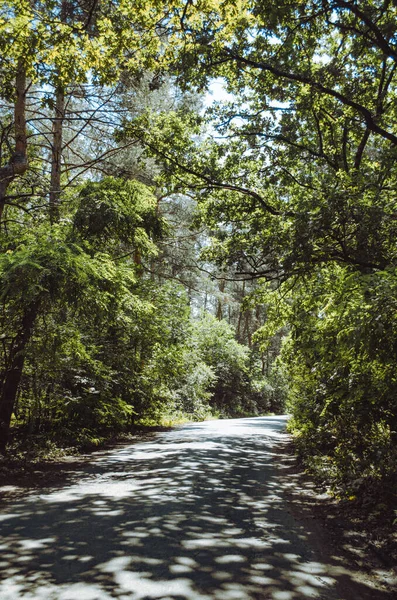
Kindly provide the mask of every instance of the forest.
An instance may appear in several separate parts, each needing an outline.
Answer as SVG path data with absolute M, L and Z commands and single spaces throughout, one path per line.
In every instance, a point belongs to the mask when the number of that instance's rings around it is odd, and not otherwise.
M 363 486 L 392 491 L 396 484 L 397 436 L 397 7 L 388 0 L 285 0 L 281 3 L 251 0 L 0 0 L 0 452 L 11 454 L 36 445 L 48 454 L 56 447 L 90 448 L 134 428 L 206 419 L 289 412 L 289 428 L 306 463 L 342 494 L 355 496 Z

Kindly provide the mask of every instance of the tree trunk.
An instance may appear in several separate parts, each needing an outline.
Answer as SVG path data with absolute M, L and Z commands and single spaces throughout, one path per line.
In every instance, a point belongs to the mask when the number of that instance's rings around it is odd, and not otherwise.
M 239 342 L 243 341 L 242 340 L 242 336 L 241 327 L 243 315 L 242 304 L 244 300 L 245 296 L 245 289 L 246 283 L 247 282 L 243 281 L 242 292 L 242 299 L 240 302 L 240 308 L 237 326 L 236 336 Z
M 30 339 L 38 311 L 39 307 L 39 301 L 37 300 L 28 305 L 24 313 L 21 324 L 21 329 L 17 336 L 8 368 L 5 374 L 1 390 L 0 401 L 0 452 L 4 454 L 8 440 L 11 419 L 14 409 L 25 360 L 26 347 Z
M 250 349 L 252 346 L 252 341 L 251 339 L 252 337 L 250 329 L 251 317 L 251 310 L 247 310 L 245 313 L 245 324 L 243 334 L 244 335 L 245 333 L 244 342 Z
M 16 93 L 14 108 L 15 149 L 9 160 L 8 164 L 0 168 L 0 222 L 6 204 L 8 188 L 16 176 L 24 174 L 28 167 L 27 157 L 26 117 L 25 115 L 26 105 L 26 71 L 22 59 L 20 59 L 17 70 L 15 87 Z
M 61 167 L 62 151 L 63 125 L 65 106 L 65 99 L 63 87 L 58 87 L 56 91 L 55 116 L 53 122 L 53 138 L 52 149 L 51 172 L 49 203 L 50 211 L 50 222 L 53 224 L 59 220 L 59 204 L 61 189 Z
M 218 298 L 216 317 L 219 321 L 223 319 L 223 307 L 222 296 L 225 290 L 226 281 L 223 278 L 219 283 L 219 288 L 220 294 Z

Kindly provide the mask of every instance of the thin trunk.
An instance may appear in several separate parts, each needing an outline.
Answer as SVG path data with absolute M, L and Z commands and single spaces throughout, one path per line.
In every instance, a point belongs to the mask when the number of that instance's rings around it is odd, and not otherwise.
M 241 328 L 243 313 L 241 306 L 243 301 L 245 297 L 245 285 L 246 285 L 245 281 L 243 281 L 242 294 L 242 299 L 240 303 L 240 308 L 237 326 L 237 332 L 236 332 L 238 341 L 239 340 L 240 342 L 242 338 Z
M 19 62 L 16 76 L 15 89 L 16 94 L 14 108 L 15 149 L 7 165 L 0 167 L 0 222 L 6 204 L 8 188 L 17 175 L 22 175 L 26 172 L 28 164 L 27 157 L 26 115 L 25 117 L 26 105 L 26 71 L 22 59 Z
M 4 453 L 7 445 L 9 434 L 11 418 L 15 407 L 19 386 L 21 379 L 24 365 L 26 348 L 31 337 L 33 328 L 39 308 L 39 301 L 37 300 L 28 305 L 24 313 L 21 324 L 21 329 L 17 336 L 9 366 L 5 375 L 1 391 L 0 400 L 0 452 Z
M 53 134 L 52 153 L 51 170 L 50 193 L 49 199 L 50 211 L 50 220 L 52 224 L 59 220 L 59 205 L 61 190 L 61 169 L 62 151 L 63 125 L 65 106 L 65 99 L 63 87 L 58 87 L 56 91 L 55 116 L 53 122 Z
M 218 320 L 222 320 L 223 316 L 223 307 L 222 298 L 221 293 L 222 295 L 224 293 L 226 282 L 225 280 L 220 280 L 219 285 L 219 290 L 221 294 L 220 294 L 218 298 L 216 317 Z
M 252 311 L 248 310 L 245 313 L 245 324 L 244 328 L 243 335 L 245 334 L 244 343 L 246 343 L 250 349 L 252 347 L 251 334 L 250 328 L 251 316 L 251 312 Z

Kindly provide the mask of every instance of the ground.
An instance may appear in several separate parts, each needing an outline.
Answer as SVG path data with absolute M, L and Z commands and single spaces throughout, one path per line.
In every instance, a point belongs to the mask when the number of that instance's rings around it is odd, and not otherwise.
M 396 590 L 393 570 L 357 545 L 357 538 L 346 522 L 337 523 L 337 512 L 327 519 L 328 496 L 319 495 L 312 483 L 297 467 L 285 429 L 286 417 L 263 417 L 192 424 L 161 433 L 131 445 L 96 453 L 82 460 L 75 459 L 63 464 L 60 474 L 56 468 L 37 475 L 40 486 L 29 489 L 14 484 L 3 487 L 3 509 L 0 518 L 0 600 L 109 600 L 115 598 L 122 600 L 297 600 L 305 598 L 324 600 L 391 600 Z

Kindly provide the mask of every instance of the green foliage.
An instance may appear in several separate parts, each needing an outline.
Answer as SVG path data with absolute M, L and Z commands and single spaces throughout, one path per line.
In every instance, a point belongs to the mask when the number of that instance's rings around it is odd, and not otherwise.
M 209 381 L 211 393 L 210 404 L 215 411 L 225 416 L 235 416 L 247 414 L 260 414 L 269 409 L 269 398 L 271 387 L 262 375 L 256 362 L 251 360 L 252 356 L 248 348 L 237 342 L 233 328 L 224 320 L 219 321 L 213 316 L 207 313 L 202 315 L 201 319 L 194 321 L 191 342 L 192 349 L 212 371 L 212 380 Z
M 144 66 L 148 68 L 153 67 L 161 60 L 160 56 L 161 40 L 154 28 L 146 26 L 162 16 L 162 4 L 125 1 L 120 1 L 116 3 L 104 2 L 99 6 L 84 5 L 80 3 L 45 0 L 34 6 L 27 0 L 1 0 L 0 5 L 0 32 L 2 60 L 0 64 L 0 74 L 3 85 L 7 85 L 11 95 L 12 77 L 16 65 L 21 57 L 26 65 L 28 75 L 34 83 L 66 86 L 72 83 L 85 83 L 91 78 L 103 84 L 115 81 L 121 70 L 126 68 L 139 72 Z
M 183 363 L 180 377 L 177 383 L 176 392 L 176 408 L 180 407 L 181 411 L 193 420 L 201 421 L 210 416 L 213 412 L 211 400 L 213 395 L 212 391 L 216 383 L 216 376 L 213 368 L 204 361 L 201 355 L 194 346 L 193 340 L 189 340 L 190 344 L 187 345 L 182 357 Z
M 291 428 L 295 433 L 300 448 L 307 461 L 332 479 L 334 486 L 344 489 L 347 493 L 354 492 L 365 483 L 393 486 L 395 482 L 397 411 L 396 397 L 397 383 L 395 371 L 397 340 L 397 325 L 394 299 L 397 287 L 396 271 L 390 270 L 364 275 L 338 267 L 318 272 L 311 282 L 309 295 L 307 284 L 295 289 L 291 304 L 291 335 L 283 349 L 282 355 L 291 383 L 289 398 L 293 417 Z
M 219 321 L 210 314 L 206 314 L 193 324 L 193 346 L 198 352 L 205 364 L 212 368 L 214 373 L 213 392 L 211 403 L 215 409 L 225 415 L 238 413 L 241 409 L 241 404 L 244 400 L 245 387 L 247 376 L 248 348 L 242 346 L 235 340 L 234 331 L 226 321 Z
M 33 303 L 37 306 L 33 335 L 28 339 L 19 402 L 16 410 L 17 422 L 26 423 L 34 430 L 70 431 L 71 437 L 84 428 L 103 435 L 112 430 L 126 428 L 136 413 L 134 406 L 144 411 L 134 379 L 144 380 L 144 361 L 155 356 L 156 343 L 168 333 L 168 345 L 179 342 L 178 334 L 171 321 L 187 318 L 186 307 L 171 312 L 171 316 L 163 321 L 154 318 L 155 306 L 151 301 L 154 294 L 145 292 L 136 275 L 137 265 L 129 257 L 131 253 L 139 252 L 141 257 L 151 255 L 155 249 L 152 238 L 162 230 L 163 224 L 156 212 L 156 200 L 142 184 L 107 179 L 97 184 L 87 183 L 72 204 L 77 206 L 74 213 L 57 225 L 37 224 L 33 231 L 23 229 L 8 242 L 9 248 L 0 257 L 0 293 L 4 308 L 2 319 L 3 346 L 1 379 L 5 378 L 15 342 L 18 337 L 26 307 Z M 147 402 L 148 409 L 157 401 L 149 396 Z M 91 210 L 92 220 L 83 219 Z M 94 213 L 97 206 L 101 219 Z M 159 293 L 157 308 L 162 304 Z M 162 293 L 164 304 L 168 301 Z M 100 227 L 88 227 L 99 223 Z
M 102 247 L 108 250 L 113 246 L 119 248 L 120 244 L 128 245 L 148 254 L 155 254 L 157 250 L 153 242 L 164 234 L 165 222 L 157 215 L 157 201 L 155 197 L 145 185 L 135 181 L 125 181 L 111 177 L 107 177 L 100 182 L 89 182 L 84 185 L 79 195 L 79 205 L 74 217 L 74 233 L 78 233 L 83 239 L 89 241 L 97 251 Z

